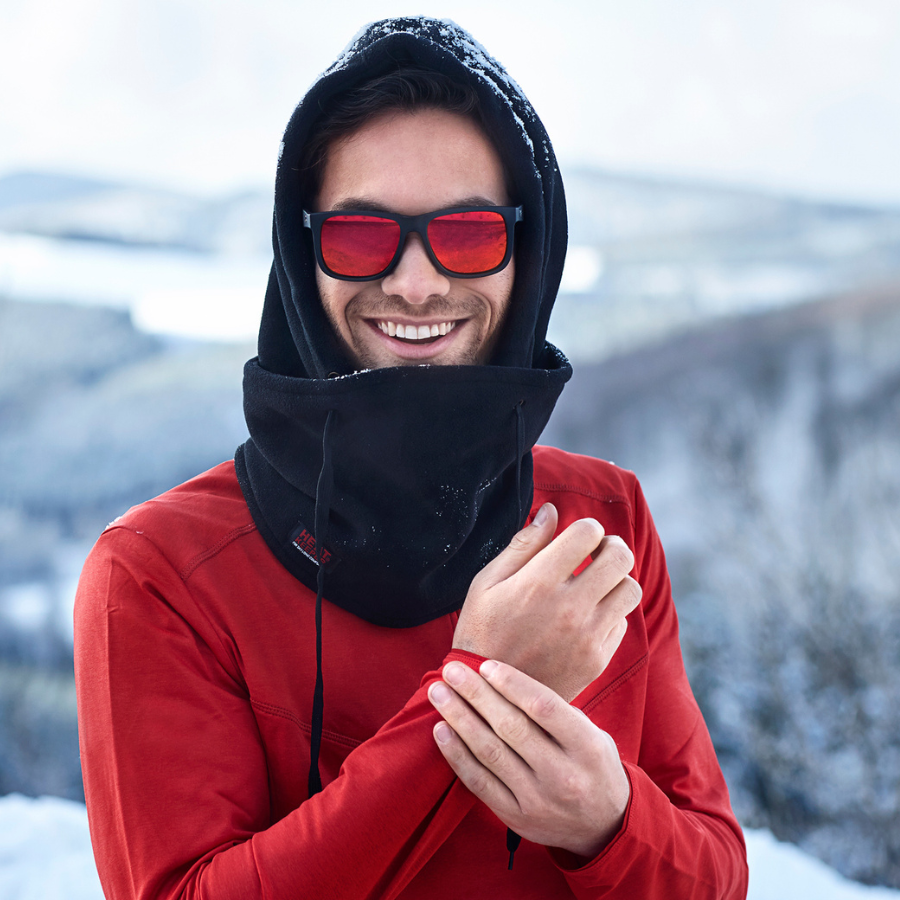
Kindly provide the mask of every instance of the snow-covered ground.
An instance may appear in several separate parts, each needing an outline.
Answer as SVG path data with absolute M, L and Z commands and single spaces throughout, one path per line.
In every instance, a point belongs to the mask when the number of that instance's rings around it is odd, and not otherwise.
M 0 798 L 0 896 L 6 900 L 102 900 L 102 893 L 92 858 L 85 808 L 80 804 L 53 797 L 34 799 L 13 794 Z M 768 831 L 748 831 L 746 835 L 751 874 L 749 900 L 799 900 L 804 897 L 819 900 L 900 900 L 900 891 L 864 886 L 844 879 L 822 863 L 806 855 L 791 845 L 777 842 Z
M 0 896 L 7 900 L 102 900 L 103 896 L 92 855 L 85 808 L 81 804 L 53 797 L 30 799 L 16 793 L 0 798 Z

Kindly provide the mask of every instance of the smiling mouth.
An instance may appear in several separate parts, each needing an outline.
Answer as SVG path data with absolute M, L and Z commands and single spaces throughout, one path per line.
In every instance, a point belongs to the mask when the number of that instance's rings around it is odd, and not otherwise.
M 378 327 L 382 332 L 390 337 L 409 343 L 418 344 L 431 343 L 446 335 L 456 327 L 457 321 L 444 322 L 428 325 L 407 325 L 395 323 L 388 320 L 382 320 L 377 322 Z

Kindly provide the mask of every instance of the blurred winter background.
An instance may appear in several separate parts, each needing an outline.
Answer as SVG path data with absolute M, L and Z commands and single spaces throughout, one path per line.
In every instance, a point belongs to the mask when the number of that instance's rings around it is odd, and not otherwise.
M 577 365 L 545 440 L 611 459 L 639 473 L 668 550 L 691 679 L 713 734 L 751 849 L 751 898 L 900 896 L 859 882 L 900 888 L 900 95 L 900 7 L 895 0 L 660 0 L 496 3 L 450 0 L 429 4 L 428 13 L 458 20 L 503 61 L 541 112 L 561 157 L 570 205 L 571 249 L 552 336 Z M 240 401 L 241 366 L 252 350 L 269 263 L 270 189 L 281 130 L 304 89 L 367 20 L 421 7 L 347 0 L 338 6 L 283 0 L 1 0 L 0 7 L 0 893 L 5 898 L 99 898 L 82 805 L 71 659 L 71 606 L 80 562 L 104 524 L 128 507 L 232 455 L 244 432 Z

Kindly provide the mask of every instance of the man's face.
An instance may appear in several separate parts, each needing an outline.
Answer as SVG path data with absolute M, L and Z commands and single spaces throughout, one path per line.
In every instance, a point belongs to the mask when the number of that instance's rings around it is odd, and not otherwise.
M 508 305 L 514 277 L 514 263 L 494 275 L 464 279 L 445 276 L 434 268 L 418 235 L 410 233 L 396 268 L 378 281 L 350 282 L 331 278 L 317 268 L 317 283 L 324 309 L 351 358 L 362 368 L 428 364 L 482 364 L 488 360 Z M 451 207 L 473 205 L 510 205 L 501 160 L 490 141 L 470 118 L 442 110 L 428 109 L 415 112 L 383 113 L 328 149 L 317 211 L 350 208 L 388 211 L 396 214 L 415 215 Z M 397 338 L 398 325 L 409 326 L 439 331 L 438 337 Z

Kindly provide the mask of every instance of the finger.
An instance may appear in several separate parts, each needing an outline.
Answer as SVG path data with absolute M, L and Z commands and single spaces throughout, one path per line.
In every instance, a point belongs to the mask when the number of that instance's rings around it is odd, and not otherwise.
M 429 693 L 444 718 L 456 731 L 479 760 L 507 783 L 509 773 L 521 776 L 521 760 L 533 742 L 546 743 L 546 735 L 525 713 L 493 689 L 482 677 L 467 666 L 457 662 L 451 662 L 444 667 L 445 688 L 455 696 L 446 699 L 436 684 Z
M 627 543 L 619 535 L 605 535 L 591 555 L 593 560 L 597 561 L 602 554 L 607 565 L 613 565 L 617 568 L 623 568 L 626 575 L 634 568 L 634 555 Z
M 602 643 L 600 649 L 602 663 L 604 671 L 612 659 L 622 642 L 627 632 L 627 619 L 623 618 L 617 622 Z
M 566 582 L 572 574 L 598 547 L 604 539 L 605 533 L 602 525 L 595 518 L 583 518 L 572 523 L 545 549 L 523 568 L 523 574 L 535 583 Z
M 642 588 L 636 580 L 626 575 L 622 580 L 606 593 L 596 606 L 596 626 L 598 633 L 605 636 L 622 620 L 639 606 L 642 598 Z
M 587 576 L 587 580 L 603 580 L 609 582 L 610 587 L 620 581 L 633 570 L 635 561 L 633 552 L 623 539 L 616 535 L 606 535 L 592 554 L 592 561 L 582 574 Z
M 480 667 L 480 673 L 490 686 L 511 703 L 523 711 L 530 719 L 559 744 L 564 752 L 567 748 L 584 742 L 586 731 L 592 732 L 599 730 L 587 717 L 571 706 L 553 690 L 513 667 L 494 660 L 488 660 Z
M 634 567 L 634 556 L 630 548 L 619 536 L 607 535 L 602 539 L 590 564 L 571 581 L 570 586 L 580 591 L 587 590 L 591 597 L 603 599 L 618 585 L 630 578 L 628 574 Z
M 456 662 L 445 667 L 451 670 L 456 666 L 464 670 L 466 684 L 460 683 L 460 689 L 476 696 L 480 706 L 471 704 L 453 689 L 442 682 L 433 683 L 429 691 L 429 698 L 440 714 L 466 746 L 474 758 L 513 791 L 516 784 L 522 784 L 531 777 L 531 773 L 521 758 L 494 728 L 491 719 L 497 719 L 499 703 L 504 705 L 506 714 L 513 710 L 524 722 L 527 718 L 496 693 L 476 673 Z M 495 702 L 486 704 L 484 700 L 487 693 L 493 695 Z M 471 690 L 475 681 L 481 684 L 481 690 Z M 539 731 L 533 723 L 529 723 L 534 732 Z
M 480 799 L 500 816 L 517 811 L 519 807 L 515 795 L 496 775 L 480 763 L 460 737 L 444 720 L 435 725 L 433 732 L 439 750 L 455 774 L 471 793 Z
M 508 546 L 478 574 L 477 578 L 485 580 L 488 586 L 502 582 L 523 568 L 531 559 L 551 542 L 556 530 L 558 519 L 556 507 L 551 503 L 545 503 L 540 508 L 531 523 L 514 535 Z

